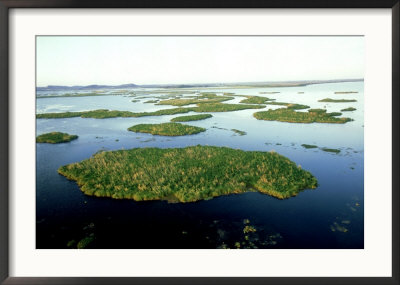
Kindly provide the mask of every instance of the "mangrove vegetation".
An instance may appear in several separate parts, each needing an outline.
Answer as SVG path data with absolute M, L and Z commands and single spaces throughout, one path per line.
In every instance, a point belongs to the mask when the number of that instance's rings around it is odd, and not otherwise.
M 342 112 L 349 111 L 354 111 L 357 109 L 353 107 L 347 107 L 349 108 L 341 109 Z
M 131 132 L 148 133 L 155 135 L 170 136 L 179 136 L 196 134 L 202 132 L 206 131 L 206 129 L 200 127 L 187 125 L 179 123 L 164 123 L 160 124 L 141 124 L 135 125 L 127 129 Z
M 157 111 L 149 112 L 136 112 L 124 111 L 101 109 L 89 111 L 73 112 L 45 113 L 37 114 L 36 118 L 52 119 L 63 118 L 81 117 L 82 118 L 94 118 L 99 119 L 121 117 L 136 117 L 151 116 L 172 115 L 191 112 L 225 112 L 242 110 L 249 109 L 256 109 L 265 108 L 265 105 L 255 105 L 235 104 L 213 103 L 206 104 L 198 104 L 197 107 L 162 109 Z
M 38 143 L 49 143 L 53 144 L 69 142 L 78 138 L 78 136 L 76 135 L 71 135 L 67 133 L 55 132 L 49 132 L 51 133 L 47 133 L 37 136 L 36 141 Z
M 87 195 L 120 199 L 132 199 L 137 201 L 152 200 L 166 200 L 174 202 L 191 202 L 229 194 L 256 191 L 281 199 L 295 196 L 304 189 L 313 189 L 317 187 L 317 180 L 313 175 L 285 157 L 274 152 L 246 151 L 224 147 L 206 146 L 197 145 L 183 148 L 136 148 L 128 150 L 108 151 L 100 152 L 85 160 L 60 167 L 57 172 L 71 180 L 76 181 L 82 191 Z
M 326 98 L 324 99 L 318 100 L 318 102 L 322 102 L 339 103 L 356 102 L 358 101 L 354 99 L 338 99 Z
M 335 117 L 341 115 L 341 113 L 335 112 L 331 113 L 327 113 L 325 109 L 311 109 L 307 112 L 298 112 L 291 109 L 285 108 L 279 108 L 279 109 L 257 112 L 252 115 L 257 119 L 262 120 L 277 121 L 295 123 L 345 123 L 353 120 L 352 119 L 343 117 L 339 118 Z
M 194 121 L 203 120 L 209 118 L 213 117 L 212 116 L 211 114 L 197 114 L 199 115 L 182 116 L 176 117 L 171 119 L 171 122 L 183 122 Z

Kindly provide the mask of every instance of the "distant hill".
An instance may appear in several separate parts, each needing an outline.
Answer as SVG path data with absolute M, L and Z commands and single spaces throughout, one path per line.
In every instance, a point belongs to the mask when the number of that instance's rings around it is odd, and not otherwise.
M 50 85 L 46 87 L 37 87 L 36 90 L 39 91 L 53 91 L 76 90 L 85 90 L 108 89 L 113 89 L 136 88 L 176 88 L 207 87 L 231 87 L 238 86 L 261 87 L 292 87 L 305 86 L 313 84 L 333 83 L 346 82 L 356 82 L 365 80 L 363 79 L 337 79 L 335 80 L 310 80 L 298 81 L 262 82 L 247 82 L 225 83 L 210 83 L 188 84 L 156 84 L 138 85 L 134 84 L 110 85 L 98 85 L 76 86 L 66 86 Z
M 112 89 L 131 88 L 135 88 L 139 87 L 138 85 L 134 84 L 123 84 L 121 85 L 97 85 L 77 86 L 68 86 L 50 85 L 46 87 L 37 87 L 36 90 L 39 91 L 55 91 L 74 90 L 84 90 L 105 89 Z

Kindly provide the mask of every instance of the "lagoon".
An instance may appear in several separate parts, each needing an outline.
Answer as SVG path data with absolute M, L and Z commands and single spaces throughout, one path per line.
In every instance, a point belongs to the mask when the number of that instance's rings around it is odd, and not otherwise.
M 85 118 L 37 119 L 37 135 L 55 131 L 79 135 L 77 140 L 57 145 L 37 144 L 37 201 L 37 248 L 67 248 L 70 241 L 93 237 L 87 248 L 234 248 L 237 242 L 246 242 L 242 247 L 256 248 L 363 248 L 363 186 L 364 177 L 363 102 L 363 82 L 346 82 L 293 87 L 267 88 L 187 88 L 187 96 L 193 96 L 193 91 L 200 92 L 234 93 L 235 95 L 264 96 L 277 101 L 307 105 L 311 108 L 326 108 L 328 112 L 338 112 L 345 107 L 352 107 L 357 109 L 344 115 L 355 120 L 344 124 L 297 124 L 282 122 L 257 120 L 252 116 L 256 112 L 283 107 L 268 105 L 263 109 L 253 109 L 228 112 L 209 112 L 214 116 L 206 120 L 187 122 L 191 125 L 206 128 L 205 132 L 188 136 L 168 137 L 126 131 L 132 125 L 165 123 L 180 115 L 170 115 L 133 118 L 117 118 L 101 119 Z M 255 192 L 222 196 L 210 200 L 184 204 L 161 201 L 151 201 L 139 202 L 86 196 L 79 189 L 78 184 L 56 173 L 60 166 L 87 159 L 100 150 L 115 150 L 145 147 L 172 148 L 198 145 L 223 146 L 245 150 L 269 151 L 273 150 L 285 156 L 316 176 L 319 186 L 313 191 L 304 191 L 285 201 Z M 139 103 L 131 101 L 138 98 L 124 94 L 103 96 L 46 98 L 37 99 L 37 113 L 96 110 L 105 109 L 138 112 L 148 112 L 177 107 L 143 102 L 157 99 L 162 93 L 140 95 Z M 357 101 L 341 104 L 317 101 L 325 98 L 342 99 L 346 96 Z M 248 241 L 244 237 L 243 229 L 246 218 L 257 231 L 248 233 Z M 237 104 L 246 97 L 235 97 L 222 103 Z M 340 150 L 339 153 L 322 151 L 323 148 Z M 302 144 L 315 145 L 319 148 L 303 148 Z M 349 91 L 359 92 L 347 95 L 334 93 Z M 236 134 L 232 129 L 247 132 L 242 136 Z M 190 112 L 184 115 L 193 115 L 199 113 Z M 348 231 L 338 231 L 342 226 Z

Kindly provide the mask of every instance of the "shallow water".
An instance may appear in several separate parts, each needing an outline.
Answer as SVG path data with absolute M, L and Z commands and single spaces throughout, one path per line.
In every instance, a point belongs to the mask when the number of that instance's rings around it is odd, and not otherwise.
M 67 248 L 67 242 L 78 241 L 92 234 L 95 240 L 88 246 L 95 248 L 210 248 L 233 247 L 240 241 L 240 248 L 364 248 L 363 190 L 364 186 L 363 95 L 363 82 L 319 84 L 302 87 L 231 89 L 195 89 L 202 92 L 230 92 L 242 95 L 255 95 L 274 98 L 278 101 L 306 104 L 313 108 L 327 108 L 328 113 L 352 106 L 358 109 L 353 112 L 343 112 L 343 116 L 352 117 L 355 121 L 344 124 L 299 124 L 256 120 L 252 115 L 256 110 L 214 113 L 211 119 L 186 123 L 207 128 L 206 132 L 184 137 L 168 137 L 128 132 L 127 128 L 135 124 L 167 122 L 176 115 L 129 118 L 95 119 L 72 118 L 64 119 L 37 119 L 37 135 L 52 131 L 59 131 L 79 135 L 78 139 L 69 143 L 52 145 L 48 144 L 37 144 L 37 191 L 36 195 L 37 221 L 37 248 Z M 137 147 L 183 147 L 196 144 L 223 146 L 248 150 L 275 151 L 287 157 L 312 173 L 318 179 L 319 187 L 314 190 L 305 190 L 295 197 L 283 201 L 263 194 L 252 192 L 236 195 L 223 196 L 206 201 L 173 204 L 162 201 L 141 202 L 84 196 L 75 183 L 58 174 L 57 170 L 60 166 L 88 158 L 99 150 L 127 149 Z M 143 103 L 162 94 L 137 96 L 145 98 L 138 102 L 130 102 L 137 98 L 120 95 L 114 96 L 42 98 L 37 100 L 37 112 L 58 112 L 100 109 L 139 111 L 151 111 L 173 107 Z M 336 99 L 358 99 L 353 103 L 322 103 L 317 101 L 328 97 Z M 256 231 L 246 234 L 242 231 L 247 224 L 255 227 Z M 322 151 L 323 147 L 341 149 L 339 154 Z M 334 94 L 335 91 L 357 91 L 357 94 Z M 300 144 L 313 144 L 321 148 L 306 149 Z M 247 133 L 244 137 L 234 133 L 231 129 L 238 129 Z M 242 98 L 236 98 L 225 103 L 237 103 Z M 258 94 L 275 90 L 279 94 Z M 264 110 L 280 107 L 271 105 Z

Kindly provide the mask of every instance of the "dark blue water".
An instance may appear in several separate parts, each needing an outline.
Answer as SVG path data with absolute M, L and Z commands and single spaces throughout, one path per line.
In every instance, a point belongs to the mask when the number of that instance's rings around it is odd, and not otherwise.
M 173 116 L 103 119 L 84 119 L 80 118 L 37 120 L 37 134 L 53 131 L 61 131 L 79 135 L 78 140 L 57 145 L 37 144 L 37 161 L 36 210 L 37 214 L 36 241 L 37 248 L 61 248 L 76 247 L 77 242 L 87 237 L 93 238 L 88 248 L 311 248 L 364 248 L 364 211 L 363 207 L 364 171 L 363 137 L 362 104 L 358 112 L 352 115 L 356 120 L 344 125 L 318 124 L 293 124 L 276 122 L 258 121 L 252 117 L 253 110 L 225 113 L 215 113 L 213 118 L 202 121 L 190 122 L 190 124 L 208 128 L 205 133 L 183 137 L 166 137 L 128 132 L 127 128 L 138 123 L 168 122 Z M 318 179 L 319 187 L 314 190 L 305 190 L 296 197 L 280 200 L 255 192 L 224 196 L 205 201 L 172 204 L 164 201 L 139 202 L 86 196 L 80 191 L 76 183 L 58 174 L 57 169 L 63 165 L 84 160 L 100 150 L 128 149 L 135 147 L 182 147 L 198 144 L 205 144 L 253 150 L 277 151 L 311 172 Z M 95 97 L 38 99 L 38 109 L 44 109 L 58 100 L 61 106 L 68 99 L 71 108 L 90 108 L 84 104 L 106 105 L 109 100 L 114 101 L 113 106 L 132 104 L 130 97 Z M 341 149 L 339 154 L 325 152 L 320 149 L 304 149 L 302 143 Z M 323 86 L 311 95 L 319 99 L 333 96 L 320 95 L 329 87 Z M 153 104 L 138 103 L 137 109 L 156 108 Z M 247 131 L 247 135 L 239 136 L 232 133 L 231 128 Z M 256 232 L 244 233 L 245 226 L 251 226 Z M 355 85 L 343 87 L 339 90 L 355 89 Z M 304 101 L 315 102 L 314 97 L 307 97 Z M 361 93 L 342 96 L 361 97 Z M 333 91 L 338 91 L 338 86 L 334 86 Z M 299 91 L 307 91 L 305 86 Z M 129 110 L 121 106 L 119 110 Z M 295 102 L 302 103 L 297 97 Z

